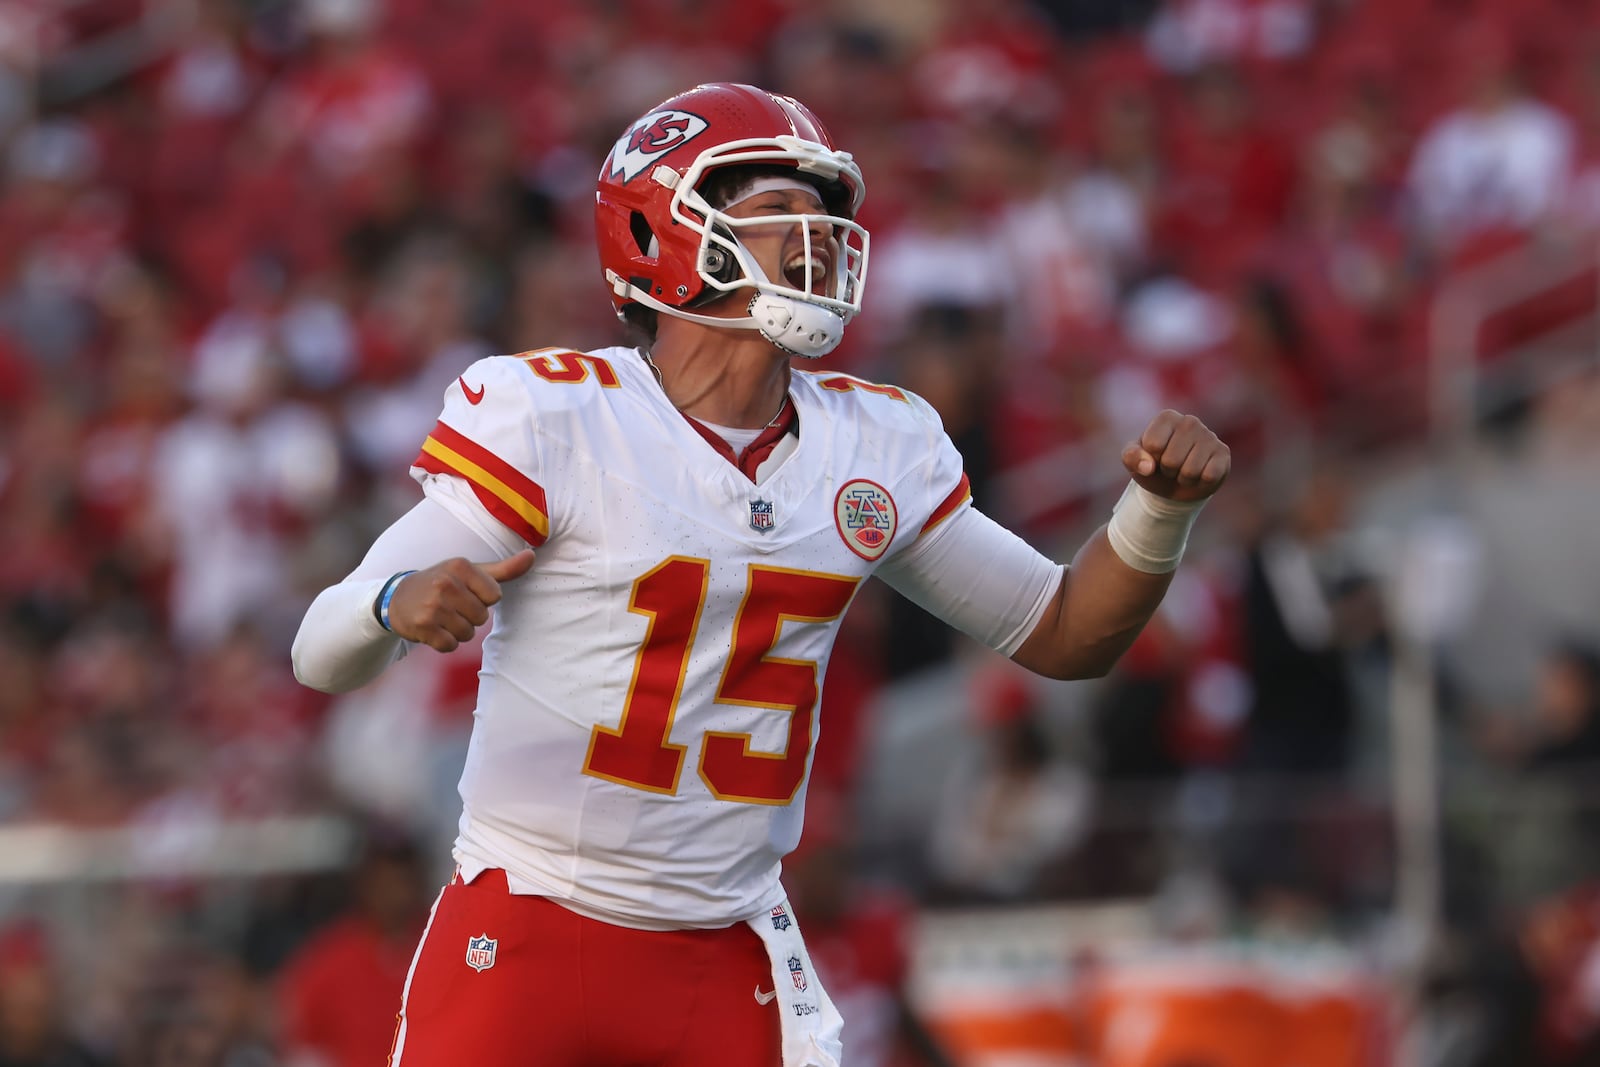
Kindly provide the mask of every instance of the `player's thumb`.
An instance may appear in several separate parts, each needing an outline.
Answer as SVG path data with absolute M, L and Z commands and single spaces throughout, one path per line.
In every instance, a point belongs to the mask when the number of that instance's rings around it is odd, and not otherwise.
M 1156 468 L 1155 458 L 1137 442 L 1129 442 L 1123 449 L 1121 458 L 1126 470 L 1131 474 L 1148 476 L 1154 473 Z
M 535 559 L 535 552 L 530 548 L 521 551 L 510 557 L 479 565 L 482 571 L 497 582 L 504 582 L 521 577 L 531 569 Z

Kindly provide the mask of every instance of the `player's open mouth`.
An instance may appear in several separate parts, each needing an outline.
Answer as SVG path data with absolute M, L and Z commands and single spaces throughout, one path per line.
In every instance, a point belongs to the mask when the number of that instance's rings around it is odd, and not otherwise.
M 784 264 L 784 276 L 788 284 L 793 288 L 817 295 L 826 296 L 830 274 L 830 267 L 827 257 L 816 255 L 809 257 L 802 251 L 790 257 Z

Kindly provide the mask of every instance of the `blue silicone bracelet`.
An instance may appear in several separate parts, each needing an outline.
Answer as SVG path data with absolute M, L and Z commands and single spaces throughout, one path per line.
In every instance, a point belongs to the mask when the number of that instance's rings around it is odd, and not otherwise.
M 411 574 L 416 573 L 415 569 L 396 573 L 386 582 L 379 595 L 377 606 L 378 621 L 386 631 L 393 632 L 389 617 L 390 602 L 400 581 Z

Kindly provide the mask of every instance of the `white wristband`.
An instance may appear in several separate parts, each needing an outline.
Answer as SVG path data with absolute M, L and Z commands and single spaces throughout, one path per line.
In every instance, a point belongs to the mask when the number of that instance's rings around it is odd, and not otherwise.
M 1153 494 L 1131 481 L 1114 508 L 1112 517 L 1107 527 L 1107 537 L 1114 551 L 1129 567 L 1145 573 L 1160 574 L 1175 570 L 1183 555 L 1190 530 L 1205 501 L 1175 501 Z

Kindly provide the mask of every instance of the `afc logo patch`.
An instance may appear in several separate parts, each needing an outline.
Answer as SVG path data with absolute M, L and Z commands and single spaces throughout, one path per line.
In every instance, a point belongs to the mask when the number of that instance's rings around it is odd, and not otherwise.
M 781 932 L 790 929 L 792 922 L 783 905 L 771 908 L 770 918 L 773 929 Z
M 809 988 L 802 963 L 798 956 L 792 956 L 787 959 L 787 964 L 795 988 L 799 991 L 803 991 Z
M 874 482 L 864 479 L 856 479 L 844 484 L 836 498 L 836 528 L 847 547 L 863 559 L 876 560 L 884 554 L 892 541 L 897 527 L 897 508 L 888 491 Z
M 709 125 L 705 118 L 683 111 L 670 109 L 650 113 L 638 120 L 621 136 L 612 149 L 609 166 L 612 178 L 621 177 L 624 182 L 630 182 L 644 172 L 653 162 L 703 133 Z
M 770 501 L 758 499 L 749 502 L 750 514 L 750 528 L 762 533 L 770 532 L 775 526 L 774 504 Z
M 493 966 L 495 962 L 498 941 L 483 934 L 469 938 L 466 954 L 466 963 L 479 973 Z

